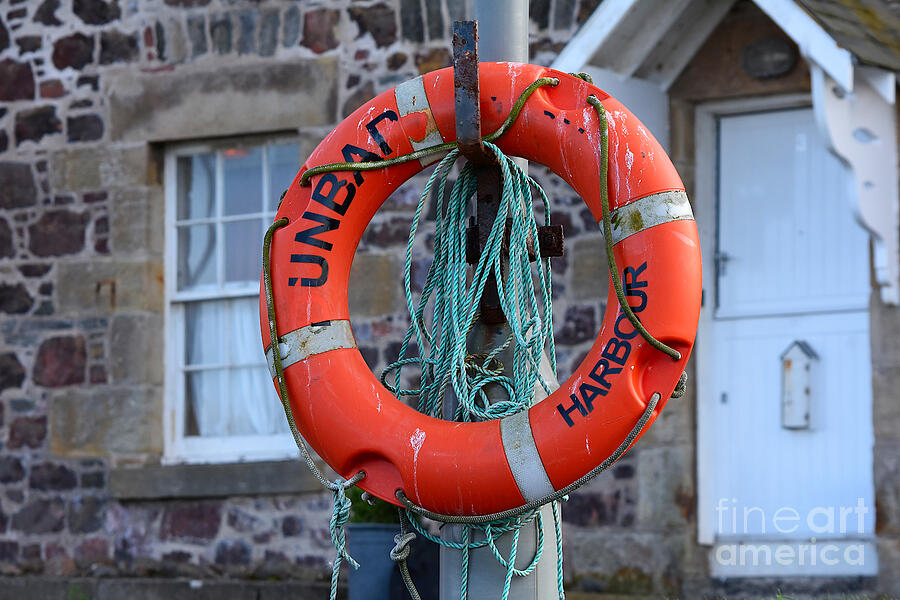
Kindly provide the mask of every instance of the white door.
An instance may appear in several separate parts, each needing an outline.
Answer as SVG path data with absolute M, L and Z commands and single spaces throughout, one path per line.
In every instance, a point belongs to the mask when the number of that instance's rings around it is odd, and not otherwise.
M 868 300 L 870 287 L 867 236 L 850 213 L 851 175 L 826 148 L 817 130 L 811 108 L 717 116 L 716 233 L 714 263 L 704 265 L 707 272 L 704 335 L 711 351 L 704 352 L 699 408 L 706 423 L 706 438 L 700 445 L 704 497 L 701 519 L 712 520 L 711 572 L 717 576 L 830 575 L 873 573 L 877 566 L 873 535 L 872 427 Z M 782 425 L 782 354 L 796 341 L 804 341 L 816 356 L 810 359 L 808 428 L 788 429 Z

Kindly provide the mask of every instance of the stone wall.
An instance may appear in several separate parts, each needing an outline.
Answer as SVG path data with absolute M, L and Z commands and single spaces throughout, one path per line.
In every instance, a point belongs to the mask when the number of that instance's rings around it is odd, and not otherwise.
M 465 3 L 452 0 L 383 0 L 302 2 L 235 0 L 10 0 L 0 12 L 0 440 L 0 574 L 8 576 L 317 578 L 327 574 L 333 553 L 328 535 L 330 498 L 288 466 L 268 463 L 285 486 L 262 482 L 257 490 L 240 489 L 240 479 L 229 465 L 174 472 L 159 464 L 163 449 L 164 337 L 164 221 L 163 154 L 171 141 L 294 133 L 308 152 L 343 117 L 371 97 L 413 76 L 449 64 L 449 24 L 465 14 Z M 553 220 L 566 226 L 568 252 L 553 265 L 561 375 L 567 375 L 588 349 L 604 309 L 606 287 L 597 228 L 576 195 L 543 168 L 534 167 L 554 201 Z M 393 359 L 405 329 L 399 283 L 406 229 L 423 182 L 419 177 L 398 192 L 367 230 L 354 273 L 379 271 L 396 289 L 353 282 L 353 326 L 367 360 L 377 372 Z M 645 479 L 636 454 L 571 500 L 566 519 L 572 587 L 580 588 L 581 569 L 590 577 L 606 532 L 649 528 L 656 515 L 639 504 L 640 494 L 652 495 L 652 478 L 665 460 L 650 453 Z M 548 64 L 600 0 L 532 0 L 531 61 Z M 20 577 L 10 590 L 41 580 Z

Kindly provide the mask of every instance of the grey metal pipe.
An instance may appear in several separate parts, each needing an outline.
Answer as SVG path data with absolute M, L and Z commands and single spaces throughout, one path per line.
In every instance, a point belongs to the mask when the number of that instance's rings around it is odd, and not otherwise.
M 528 0 L 474 0 L 474 17 L 478 22 L 479 41 L 478 56 L 480 61 L 510 61 L 527 63 L 529 57 L 528 44 L 529 10 Z M 542 558 L 535 573 L 526 578 L 513 577 L 508 600 L 553 600 L 557 598 L 557 555 L 552 510 L 549 505 L 541 509 L 544 525 L 544 545 Z M 505 570 L 497 562 L 488 548 L 471 551 L 468 576 L 469 600 L 492 600 L 500 597 L 505 578 Z M 440 600 L 458 600 L 462 565 L 460 551 L 441 547 Z M 508 331 L 505 325 L 498 326 L 479 322 L 472 336 L 472 347 L 485 347 L 499 335 L 504 337 Z M 533 555 L 536 539 L 534 527 L 525 527 L 521 532 L 518 546 L 520 551 L 516 566 L 524 567 Z M 442 538 L 457 542 L 461 540 L 463 525 L 444 524 L 442 528 Z M 498 547 L 507 554 L 511 543 L 511 533 L 499 539 Z M 549 369 L 549 361 L 545 355 L 542 361 L 542 374 L 550 380 L 552 373 Z M 538 401 L 546 394 L 539 385 L 536 390 Z M 527 170 L 527 161 L 517 158 L 517 163 Z M 503 360 L 504 364 L 511 364 L 511 360 Z
M 474 0 L 474 17 L 479 23 L 479 60 L 484 61 L 501 61 L 528 62 L 529 0 Z

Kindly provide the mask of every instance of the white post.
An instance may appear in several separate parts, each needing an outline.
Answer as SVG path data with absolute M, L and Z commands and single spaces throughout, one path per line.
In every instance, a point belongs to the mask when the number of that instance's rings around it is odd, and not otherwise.
M 499 61 L 528 62 L 528 29 L 529 25 L 528 0 L 474 0 L 474 17 L 478 22 L 479 44 L 478 53 L 480 62 Z M 552 508 L 548 505 L 541 509 L 544 538 L 542 557 L 535 572 L 527 577 L 513 577 L 508 600 L 554 600 L 558 598 L 557 574 L 557 543 L 554 526 Z M 501 566 L 487 547 L 470 551 L 468 571 L 468 600 L 495 600 L 501 597 L 507 570 Z M 440 600 L 459 600 L 462 567 L 460 551 L 442 546 L 440 553 Z M 537 540 L 535 522 L 520 530 L 515 567 L 525 568 L 534 556 Z M 495 344 L 495 340 L 504 338 L 509 328 L 505 325 L 490 325 L 479 321 L 470 341 L 475 349 Z M 464 526 L 447 524 L 441 527 L 443 540 L 461 542 Z M 498 540 L 498 548 L 503 556 L 509 556 L 512 534 L 506 534 Z M 555 382 L 546 357 L 542 362 L 542 374 L 548 382 Z M 545 394 L 538 384 L 536 391 L 540 400 Z M 527 161 L 520 159 L 517 163 L 527 170 Z M 509 365 L 513 361 L 501 356 L 502 363 Z

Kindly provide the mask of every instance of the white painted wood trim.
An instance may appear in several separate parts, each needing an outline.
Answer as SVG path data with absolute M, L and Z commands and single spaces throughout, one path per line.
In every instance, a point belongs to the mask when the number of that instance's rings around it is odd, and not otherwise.
M 723 115 L 811 106 L 811 97 L 806 94 L 743 98 L 698 105 L 695 111 L 695 188 L 693 197 L 695 217 L 700 235 L 703 265 L 713 265 L 716 248 L 717 208 L 716 192 L 717 158 L 717 118 Z M 713 478 L 714 434 L 711 408 L 717 400 L 714 387 L 706 383 L 713 381 L 713 368 L 716 351 L 711 327 L 715 309 L 715 273 L 713 269 L 704 269 L 703 291 L 704 299 L 694 351 L 697 374 L 697 434 L 698 543 L 708 545 L 715 543 L 715 509 L 712 501 L 715 484 Z
M 821 66 L 845 91 L 850 92 L 854 88 L 853 55 L 848 51 L 839 47 L 833 38 L 801 7 L 794 0 L 753 0 L 796 44 L 805 57 Z
M 629 36 L 633 41 L 628 46 L 618 49 L 610 63 L 613 70 L 625 77 L 630 77 L 637 71 L 667 32 L 694 0 L 669 0 L 664 3 L 660 3 L 639 25 L 633 36 Z M 623 33 L 628 34 L 627 29 Z
M 596 51 L 607 39 L 612 32 L 627 15 L 633 7 L 640 0 L 604 0 L 567 44 L 551 65 L 552 68 L 567 72 L 579 72 L 590 60 Z
M 894 74 L 869 68 L 858 78 L 856 87 L 852 93 L 838 93 L 835 80 L 827 70 L 814 62 L 811 66 L 811 80 L 815 114 L 819 129 L 832 151 L 852 168 L 856 192 L 853 209 L 860 224 L 871 233 L 873 242 L 875 279 L 883 302 L 893 305 L 900 304 L 900 212 L 898 180 L 898 160 L 897 117 L 893 91 L 896 83 Z
M 662 63 L 662 68 L 655 77 L 648 75 L 648 79 L 658 82 L 664 91 L 669 89 L 715 29 L 734 4 L 734 0 L 703 0 L 688 8 L 692 11 L 696 5 L 699 14 L 692 20 L 689 27 L 679 39 L 679 43 L 666 53 Z M 674 35 L 680 35 L 678 31 Z

